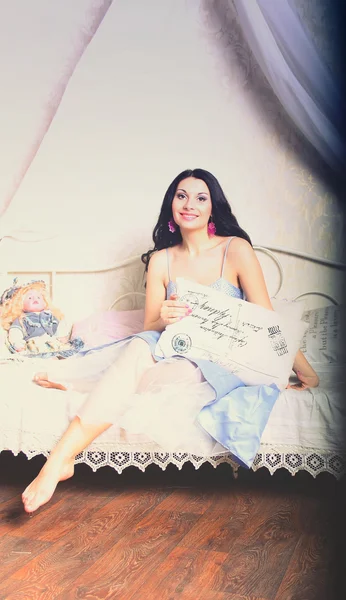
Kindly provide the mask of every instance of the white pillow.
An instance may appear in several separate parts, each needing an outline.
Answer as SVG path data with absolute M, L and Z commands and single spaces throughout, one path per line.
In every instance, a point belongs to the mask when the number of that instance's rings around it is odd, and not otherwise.
M 284 389 L 288 382 L 295 356 L 298 350 L 306 325 L 303 321 L 287 319 L 278 313 L 243 300 L 230 297 L 212 288 L 179 278 L 177 278 L 177 292 L 180 300 L 190 305 L 193 311 L 191 315 L 167 327 L 160 337 L 154 353 L 162 357 L 178 355 L 194 358 L 206 359 L 221 365 L 236 375 L 247 385 L 276 384 L 279 389 Z
M 305 303 L 301 301 L 297 301 L 284 299 L 271 298 L 271 302 L 273 309 L 281 315 L 286 319 L 294 321 L 298 321 L 302 319 L 305 309 Z
M 321 308 L 305 311 L 303 315 L 303 320 L 307 322 L 308 326 L 307 330 L 302 340 L 301 349 L 310 363 L 335 364 L 346 364 L 346 358 L 345 336 L 346 330 L 346 305 L 330 305 Z

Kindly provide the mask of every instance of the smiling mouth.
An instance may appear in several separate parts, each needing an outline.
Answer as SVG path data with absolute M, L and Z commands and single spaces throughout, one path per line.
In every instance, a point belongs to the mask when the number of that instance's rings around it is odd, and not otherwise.
M 192 220 L 199 217 L 196 216 L 198 215 L 193 215 L 186 213 L 181 213 L 181 217 L 184 219 L 188 220 Z

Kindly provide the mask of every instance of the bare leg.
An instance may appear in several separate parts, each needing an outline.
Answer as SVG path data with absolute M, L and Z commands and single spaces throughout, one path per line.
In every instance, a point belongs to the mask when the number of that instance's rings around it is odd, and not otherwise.
M 144 372 L 155 364 L 148 346 L 142 339 L 135 339 L 125 347 L 115 362 L 106 372 L 96 385 L 79 412 L 79 416 L 75 417 L 36 478 L 26 489 L 22 496 L 24 507 L 27 512 L 32 512 L 50 500 L 59 481 L 65 480 L 73 475 L 74 469 L 74 459 L 77 454 L 84 449 L 97 437 L 115 422 L 107 415 L 114 415 L 114 405 L 118 406 L 117 411 L 120 415 L 126 408 L 128 395 L 135 391 L 136 387 Z M 113 392 L 116 398 L 112 397 Z
M 127 347 L 119 345 L 106 348 L 99 352 L 94 353 L 81 357 L 77 355 L 64 360 L 53 360 L 45 361 L 43 369 L 35 374 L 33 378 L 34 383 L 42 387 L 63 390 L 72 389 L 84 393 L 90 392 L 98 381 L 104 376 L 106 372 L 118 359 L 122 360 L 122 353 L 127 352 Z M 143 340 L 133 340 L 129 346 L 131 346 L 138 341 L 144 343 Z
M 63 481 L 73 476 L 74 470 L 74 460 L 76 455 L 81 451 L 94 439 L 104 431 L 111 426 L 111 423 L 104 423 L 95 425 L 83 423 L 78 417 L 75 417 L 66 431 L 64 435 L 50 455 L 39 474 L 25 490 L 22 495 L 23 502 L 25 511 L 31 513 L 50 500 L 59 481 Z

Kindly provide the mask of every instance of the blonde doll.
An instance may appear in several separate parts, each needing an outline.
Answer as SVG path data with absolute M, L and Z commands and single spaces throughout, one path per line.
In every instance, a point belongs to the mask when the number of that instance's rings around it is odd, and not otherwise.
M 71 329 L 67 324 L 61 311 L 52 306 L 44 281 L 38 280 L 19 285 L 15 278 L 13 286 L 4 292 L 0 300 L 2 325 L 7 333 L 7 346 L 13 354 L 19 352 L 28 356 L 55 357 L 64 358 L 75 353 L 84 344 L 79 340 L 70 340 Z

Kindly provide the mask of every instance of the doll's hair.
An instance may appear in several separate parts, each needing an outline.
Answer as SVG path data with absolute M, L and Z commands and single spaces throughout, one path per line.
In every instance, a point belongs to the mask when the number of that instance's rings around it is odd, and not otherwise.
M 26 285 L 19 287 L 9 298 L 4 301 L 1 307 L 1 312 L 0 314 L 2 327 L 7 331 L 8 331 L 15 320 L 23 315 L 23 309 L 24 297 L 29 290 L 34 289 L 41 292 L 45 302 L 46 306 L 45 308 L 50 310 L 57 319 L 61 320 L 64 316 L 61 311 L 53 306 L 46 290 L 45 284 L 41 281 L 33 282 Z

